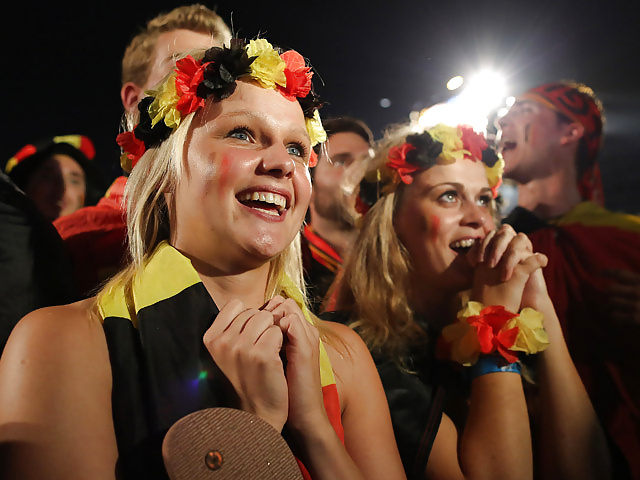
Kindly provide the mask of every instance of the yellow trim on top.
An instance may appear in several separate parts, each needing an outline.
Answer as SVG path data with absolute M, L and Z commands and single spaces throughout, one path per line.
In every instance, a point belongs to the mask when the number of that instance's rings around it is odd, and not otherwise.
M 115 286 L 112 290 L 104 294 L 99 305 L 99 311 L 103 319 L 110 317 L 118 317 L 130 319 L 137 328 L 136 318 L 138 311 L 173 296 L 202 281 L 188 258 L 184 256 L 167 242 L 163 240 L 157 247 L 141 271 L 136 274 L 133 284 L 133 305 L 127 306 L 127 298 L 124 291 L 124 285 Z
M 615 227 L 624 230 L 640 233 L 640 217 L 635 215 L 615 212 L 610 211 L 592 202 L 581 202 L 566 214 L 549 222 L 555 225 L 562 226 L 573 224 L 580 224 L 585 226 L 598 227 Z
M 137 276 L 134 281 L 134 300 L 137 313 L 142 309 L 169 298 L 202 281 L 193 267 L 190 260 L 170 245 L 167 241 L 163 241 L 157 247 L 141 275 Z

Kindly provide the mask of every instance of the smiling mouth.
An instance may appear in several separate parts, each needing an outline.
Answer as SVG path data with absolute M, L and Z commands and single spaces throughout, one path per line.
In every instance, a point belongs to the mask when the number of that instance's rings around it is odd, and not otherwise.
M 248 207 L 256 210 L 262 213 L 276 217 L 282 216 L 288 209 L 287 200 L 283 195 L 271 192 L 266 192 L 256 191 L 254 192 L 249 192 L 237 195 L 237 198 L 239 202 Z
M 449 246 L 452 250 L 459 254 L 463 254 L 469 251 L 474 244 L 477 239 L 462 239 L 464 240 L 459 240 L 451 243 Z

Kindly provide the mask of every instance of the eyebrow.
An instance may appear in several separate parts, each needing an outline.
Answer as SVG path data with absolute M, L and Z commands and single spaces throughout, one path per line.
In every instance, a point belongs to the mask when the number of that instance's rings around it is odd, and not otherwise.
M 248 117 L 252 118 L 257 121 L 262 121 L 267 123 L 271 123 L 266 115 L 256 113 L 250 110 L 241 109 L 220 114 L 217 118 L 227 118 Z M 292 127 L 295 132 L 301 134 L 305 136 L 305 138 L 309 139 L 309 135 L 307 129 L 304 127 Z
M 465 186 L 462 184 L 458 182 L 442 182 L 437 184 L 433 185 L 427 187 L 427 190 L 430 191 L 437 187 L 442 186 L 448 185 L 453 186 L 457 189 L 460 190 L 466 190 Z M 491 192 L 491 188 L 489 187 L 484 187 L 482 188 L 481 188 L 479 193 L 490 192 Z

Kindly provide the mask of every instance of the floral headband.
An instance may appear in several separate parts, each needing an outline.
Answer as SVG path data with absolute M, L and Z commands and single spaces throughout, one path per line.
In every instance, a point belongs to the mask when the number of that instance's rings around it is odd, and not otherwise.
M 211 96 L 218 101 L 228 98 L 235 90 L 237 79 L 246 78 L 256 81 L 264 89 L 277 89 L 286 99 L 299 101 L 306 119 L 306 126 L 312 146 L 326 141 L 326 133 L 322 126 L 318 110 L 322 104 L 314 92 L 311 80 L 313 73 L 303 57 L 293 49 L 279 54 L 266 39 L 251 40 L 248 44 L 244 39 L 233 39 L 229 47 L 214 47 L 207 50 L 199 61 L 189 55 L 177 61 L 175 69 L 157 89 L 145 92 L 148 96 L 139 102 L 140 120 L 131 132 L 125 132 L 118 135 L 117 142 L 122 149 L 121 164 L 126 171 L 130 171 L 145 151 L 162 143 L 180 124 L 183 118 L 204 106 L 205 100 Z M 317 154 L 312 150 L 309 166 L 313 167 L 317 162 Z
M 462 125 L 451 127 L 443 124 L 439 124 L 418 134 L 409 134 L 402 144 L 390 147 L 384 166 L 365 176 L 360 183 L 359 194 L 356 198 L 356 211 L 363 215 L 383 196 L 395 190 L 400 183 L 409 184 L 413 183 L 413 174 L 427 169 L 437 164 L 449 164 L 463 158 L 484 163 L 487 176 L 494 198 L 497 196 L 497 190 L 501 183 L 504 164 L 502 157 L 489 147 L 483 135 L 475 132 L 470 126 Z

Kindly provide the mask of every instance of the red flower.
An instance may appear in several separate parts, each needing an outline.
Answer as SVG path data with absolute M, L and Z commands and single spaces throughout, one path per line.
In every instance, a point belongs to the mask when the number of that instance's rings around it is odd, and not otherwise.
M 135 137 L 134 132 L 125 132 L 118 135 L 116 139 L 117 142 L 126 154 L 127 158 L 131 161 L 131 167 L 133 168 L 139 159 L 144 153 L 146 149 L 144 142 Z
M 407 184 L 411 184 L 413 180 L 411 175 L 420 169 L 418 166 L 406 162 L 406 156 L 408 152 L 415 149 L 416 147 L 409 143 L 405 143 L 400 146 L 394 146 L 389 150 L 388 159 L 389 160 L 386 164 L 389 168 L 397 171 L 403 183 Z
M 318 161 L 318 157 L 315 151 L 312 148 L 311 152 L 308 166 L 311 168 L 316 166 Z
M 482 159 L 482 151 L 489 147 L 485 140 L 484 135 L 476 133 L 470 126 L 460 126 L 462 133 L 463 148 L 471 153 L 471 159 L 475 161 Z M 467 155 L 465 158 L 469 158 Z
M 287 64 L 284 71 L 286 78 L 286 87 L 278 87 L 281 93 L 290 100 L 295 100 L 295 98 L 303 98 L 307 96 L 311 89 L 311 81 L 313 74 L 310 67 L 307 67 L 304 58 L 297 52 L 292 49 L 281 54 L 280 57 Z
M 468 324 L 476 328 L 482 354 L 489 354 L 497 351 L 501 355 L 511 364 L 517 360 L 517 356 L 508 349 L 514 345 L 519 329 L 516 327 L 506 330 L 502 330 L 508 322 L 518 315 L 508 311 L 502 305 L 485 307 L 479 314 L 467 317 Z
M 176 71 L 177 73 L 175 82 L 176 86 L 176 92 L 181 97 L 176 105 L 176 109 L 185 115 L 195 111 L 204 105 L 205 99 L 197 96 L 197 89 L 204 77 L 204 71 L 206 67 L 210 62 L 202 64 L 189 55 L 185 58 L 181 59 L 176 62 Z
M 499 187 L 501 186 L 502 182 L 502 178 L 500 177 L 495 185 L 492 187 L 491 188 L 492 195 L 494 199 L 497 198 L 498 194 Z

